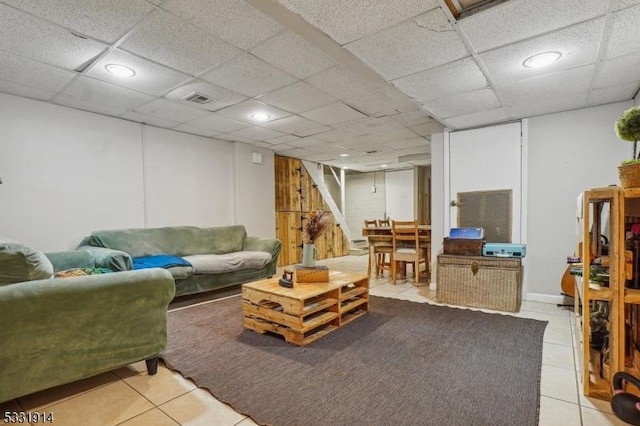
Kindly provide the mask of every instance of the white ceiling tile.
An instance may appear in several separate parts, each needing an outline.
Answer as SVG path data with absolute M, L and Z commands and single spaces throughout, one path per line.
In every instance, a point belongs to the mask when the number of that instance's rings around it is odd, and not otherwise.
M 166 119 L 142 113 L 135 111 L 129 111 L 122 115 L 121 116 L 122 118 L 141 123 L 157 127 L 164 128 L 171 128 L 180 124 L 180 122 L 174 120 Z
M 423 102 L 430 99 L 435 99 L 464 92 L 482 89 L 488 86 L 487 80 L 473 58 L 467 58 L 404 77 L 391 81 L 395 86 L 414 99 Z
M 285 135 L 277 138 L 271 139 L 269 141 L 270 145 L 271 144 L 277 145 L 292 142 L 297 140 L 301 138 L 300 137 L 293 135 Z
M 119 48 L 129 51 L 191 75 L 197 75 L 234 57 L 239 54 L 241 50 L 195 26 L 163 10 L 157 10 L 141 23 L 135 27 L 133 31 Z
M 401 124 L 391 118 L 387 117 L 383 117 L 379 118 L 373 118 L 362 120 L 360 122 L 349 125 L 349 128 L 354 130 L 364 135 L 370 135 L 376 133 L 398 130 L 402 129 L 404 127 Z
M 273 146 L 271 144 L 264 142 L 258 141 L 254 141 L 256 142 L 252 142 L 251 145 L 257 147 L 262 148 L 269 149 Z
M 156 99 L 135 109 L 136 112 L 151 115 L 162 118 L 182 122 L 191 121 L 211 113 L 199 109 L 163 99 Z
M 0 49 L 43 62 L 74 70 L 106 50 L 107 46 L 99 42 L 73 35 L 70 31 L 51 23 L 12 8 L 0 2 Z
M 430 153 L 430 144 L 426 143 L 425 145 L 402 149 L 400 155 L 413 155 L 417 154 Z
M 331 129 L 331 127 L 323 125 L 322 125 L 318 123 L 315 127 L 312 127 L 296 132 L 296 135 L 303 137 L 305 137 L 315 135 L 319 133 L 325 132 Z
M 471 45 L 479 52 L 526 39 L 602 15 L 607 11 L 608 1 L 598 0 L 566 0 L 562 1 L 552 0 L 512 0 L 501 4 L 460 20 L 458 24 L 470 41 Z
M 469 52 L 440 9 L 436 9 L 383 31 L 346 45 L 346 48 L 388 80 L 394 79 L 456 60 L 468 56 Z
M 201 80 L 194 80 L 166 94 L 165 98 L 174 101 L 178 101 L 202 109 L 210 111 L 215 111 L 221 108 L 241 102 L 248 98 L 237 93 Z M 198 104 L 184 100 L 183 98 L 195 92 L 211 99 L 211 101 L 203 104 Z
M 588 65 L 583 67 L 546 75 L 516 82 L 497 86 L 495 89 L 505 106 L 514 105 L 524 103 L 536 102 L 587 91 L 590 85 L 594 70 L 594 65 Z
M 248 100 L 241 103 L 216 111 L 221 115 L 231 118 L 246 122 L 252 125 L 260 124 L 250 116 L 253 114 L 260 113 L 268 114 L 270 118 L 259 123 L 264 123 L 282 118 L 292 114 L 256 100 Z
M 472 127 L 489 123 L 496 123 L 506 121 L 508 117 L 503 107 L 499 108 L 493 109 L 448 118 L 446 121 L 446 125 L 454 129 L 459 129 Z
M 285 156 L 294 158 L 298 158 L 300 159 L 305 158 L 313 154 L 312 152 L 303 148 L 295 148 L 288 150 L 279 152 L 279 154 Z
M 338 99 L 346 99 L 376 89 L 378 84 L 352 71 L 344 65 L 337 65 L 306 79 L 305 81 L 317 88 L 322 90 Z
M 304 117 L 322 124 L 328 125 L 340 123 L 350 120 L 365 117 L 365 115 L 340 102 L 337 102 L 300 114 Z
M 299 15 L 304 19 L 330 36 L 340 44 L 344 44 L 423 13 L 438 6 L 437 0 L 404 0 L 400 2 L 391 2 L 383 0 L 326 0 L 320 1 L 296 0 L 280 0 L 280 3 Z
M 331 145 L 326 142 L 316 139 L 313 137 L 305 137 L 289 143 L 287 144 L 297 148 L 303 148 L 309 150 L 310 152 L 317 153 L 326 152 L 330 149 Z M 335 153 L 334 156 L 338 156 Z
M 375 91 L 364 93 L 351 98 L 344 99 L 343 102 L 348 105 L 364 113 L 371 115 L 385 111 L 389 112 L 395 107 L 405 104 L 406 100 L 396 96 L 389 96 L 388 91 L 376 90 Z
M 410 129 L 417 134 L 421 136 L 430 137 L 431 133 L 431 128 L 432 122 L 429 123 L 416 126 L 412 126 Z
M 415 110 L 409 111 L 394 115 L 391 118 L 396 121 L 405 126 L 410 127 L 416 126 L 422 124 L 426 124 L 432 121 L 427 113 L 419 109 Z
M 192 121 L 188 123 L 194 126 L 226 133 L 248 127 L 248 124 L 240 121 L 224 117 L 216 113 L 210 113 L 205 116 Z
M 537 102 L 525 103 L 504 108 L 510 118 L 518 118 L 531 117 L 575 109 L 584 108 L 586 104 L 587 97 L 586 93 L 582 93 L 569 96 L 561 97 L 554 99 Z
M 334 60 L 320 49 L 299 36 L 290 31 L 287 31 L 275 36 L 251 50 L 251 53 L 267 62 L 288 73 L 300 79 L 304 79 L 313 75 L 336 64 Z
M 492 89 L 483 89 L 482 90 L 460 94 L 444 98 L 429 101 L 427 108 L 437 116 L 445 118 L 466 114 L 499 107 L 500 103 Z
M 283 26 L 259 11 L 243 0 L 217 0 L 213 2 L 208 0 L 170 0 L 162 4 L 162 8 L 167 10 L 187 20 L 218 37 L 245 50 L 252 48 L 260 42 L 283 30 Z
M 638 41 L 640 38 L 640 25 L 637 24 L 640 22 L 640 5 L 617 11 L 613 14 L 608 43 L 606 47 L 606 58 L 611 58 L 623 55 L 628 53 L 640 51 L 640 45 Z
M 6 52 L 0 51 L 0 81 L 9 82 L 42 90 L 49 93 L 54 94 L 70 82 L 77 74 L 59 68 L 35 61 Z
M 71 96 L 62 94 L 55 97 L 52 102 L 58 105 L 66 106 L 72 108 L 91 112 L 109 116 L 119 117 L 129 111 L 128 109 L 114 105 L 110 105 L 100 104 Z
M 257 141 L 266 141 L 280 137 L 285 136 L 283 133 L 270 129 L 259 126 L 254 126 L 232 132 L 229 133 L 230 135 Z
M 117 49 L 110 52 L 91 67 L 86 73 L 86 75 L 102 80 L 110 82 L 116 85 L 136 90 L 153 95 L 160 95 L 174 87 L 188 80 L 189 76 L 170 69 L 123 51 Z M 124 65 L 133 69 L 136 74 L 132 77 L 119 77 L 107 71 L 104 66 L 112 63 Z
M 221 134 L 220 132 L 208 129 L 204 129 L 187 123 L 183 123 L 172 128 L 174 130 L 192 134 L 197 135 L 208 137 L 215 137 Z
M 429 141 L 421 137 L 415 137 L 411 139 L 401 139 L 385 142 L 385 146 L 401 149 L 407 149 L 416 147 L 420 147 L 429 146 Z
M 617 102 L 631 100 L 640 87 L 640 78 L 638 81 L 617 86 L 608 86 L 604 88 L 593 89 L 589 93 L 587 100 L 587 106 L 591 106 Z
M 629 7 L 635 5 L 640 4 L 640 0 L 611 0 L 611 9 L 613 10 L 617 10 Z
M 249 54 L 245 53 L 238 56 L 213 70 L 206 73 L 201 76 L 202 79 L 242 94 L 251 97 L 270 92 L 279 88 L 293 83 L 295 79 L 265 62 Z
M 51 99 L 55 96 L 56 92 L 55 91 L 27 86 L 17 83 L 5 81 L 0 80 L 0 92 L 22 97 L 27 98 L 39 100 L 47 101 Z
M 324 132 L 316 134 L 315 137 L 322 140 L 329 142 L 338 142 L 349 138 L 353 138 L 358 136 L 362 134 L 355 130 L 347 128 L 341 127 Z
M 602 62 L 596 73 L 596 77 L 593 83 L 594 87 L 599 88 L 610 86 L 615 86 L 640 80 L 640 55 L 626 55 Z
M 275 120 L 265 124 L 264 127 L 270 128 L 285 133 L 293 134 L 299 136 L 307 136 L 301 134 L 306 130 L 317 128 L 321 124 L 296 115 L 292 115 L 281 119 Z
M 308 162 L 309 161 L 320 163 L 323 163 L 330 160 L 335 160 L 336 156 L 338 155 L 337 153 L 327 152 L 324 152 L 320 153 L 315 153 L 310 155 L 305 158 Z
M 293 84 L 264 95 L 260 97 L 260 100 L 275 106 L 294 113 L 299 113 L 337 101 L 335 98 L 320 90 L 302 81 L 299 81 Z
M 153 97 L 136 91 L 112 85 L 108 83 L 83 76 L 79 76 L 71 84 L 66 87 L 54 101 L 58 103 L 90 110 L 92 104 L 111 111 L 111 115 L 121 115 L 153 100 Z
M 404 140 L 413 139 L 417 138 L 417 134 L 408 128 L 403 128 L 401 129 L 388 131 L 376 132 L 370 136 L 377 142 L 385 144 L 389 142 Z
M 521 80 L 589 64 L 594 62 L 597 56 L 600 39 L 605 18 L 599 18 L 542 36 L 486 52 L 479 55 L 494 83 L 499 84 Z M 546 67 L 538 68 L 528 68 L 522 65 L 526 59 L 534 55 L 549 51 L 561 52 L 562 56 L 559 60 Z
M 23 10 L 31 14 L 41 17 L 78 32 L 111 43 L 123 36 L 127 31 L 156 7 L 143 0 L 59 0 L 53 1 L 31 0 L 3 0 L 2 2 Z
M 273 145 L 270 149 L 278 153 L 283 153 L 297 148 L 291 146 L 287 144 L 279 144 L 277 145 Z

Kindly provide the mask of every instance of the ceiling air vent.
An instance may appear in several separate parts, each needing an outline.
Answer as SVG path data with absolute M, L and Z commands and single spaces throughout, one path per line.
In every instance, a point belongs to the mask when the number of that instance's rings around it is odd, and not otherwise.
M 192 92 L 194 93 L 189 94 L 183 98 L 183 100 L 199 104 L 205 104 L 209 102 L 211 102 L 212 99 L 196 92 Z
M 379 150 L 372 150 L 368 151 L 365 151 L 366 154 L 372 154 L 379 153 Z

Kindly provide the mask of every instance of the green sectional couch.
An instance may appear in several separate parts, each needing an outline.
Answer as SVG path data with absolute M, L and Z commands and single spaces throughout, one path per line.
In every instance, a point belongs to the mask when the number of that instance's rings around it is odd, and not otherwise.
M 240 224 L 231 226 L 202 228 L 193 226 L 179 226 L 156 228 L 142 228 L 96 231 L 83 240 L 78 250 L 92 252 L 97 266 L 109 268 L 118 271 L 131 270 L 136 259 L 157 255 L 169 255 L 178 256 L 188 261 L 192 266 L 176 266 L 167 268 L 175 280 L 176 296 L 187 295 L 217 289 L 270 277 L 275 275 L 281 243 L 278 239 L 247 236 L 246 228 Z
M 142 360 L 146 360 L 149 373 L 155 374 L 158 354 L 165 348 L 167 340 L 167 308 L 175 293 L 174 280 L 169 272 L 158 268 L 145 270 L 61 278 L 52 278 L 53 272 L 73 268 L 93 268 L 96 260 L 87 252 L 52 253 L 47 255 L 16 242 L 0 237 L 0 374 L 0 403 L 35 392 L 88 377 Z

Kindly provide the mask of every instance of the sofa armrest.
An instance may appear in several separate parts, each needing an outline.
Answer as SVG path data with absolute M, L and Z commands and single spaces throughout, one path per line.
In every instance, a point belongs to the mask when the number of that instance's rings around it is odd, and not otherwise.
M 266 252 L 271 254 L 273 260 L 277 260 L 282 246 L 280 240 L 275 238 L 263 238 L 247 236 L 243 247 L 243 251 L 259 251 Z
M 141 360 L 157 356 L 167 344 L 167 307 L 175 292 L 174 280 L 168 270 L 152 269 L 66 278 L 29 281 L 0 286 L 0 323 L 7 325 L 0 328 L 0 340 L 3 348 L 0 353 L 0 402 L 27 394 L 87 377 Z
M 95 262 L 94 257 L 90 252 L 77 250 L 75 251 L 57 252 L 45 253 L 46 257 L 50 260 L 54 268 L 54 272 L 57 272 L 73 268 L 91 268 L 95 267 Z
M 94 258 L 95 266 L 110 269 L 114 271 L 128 271 L 133 269 L 133 265 L 131 257 L 125 252 L 107 248 L 84 245 L 77 248 L 80 251 L 86 251 L 92 254 Z

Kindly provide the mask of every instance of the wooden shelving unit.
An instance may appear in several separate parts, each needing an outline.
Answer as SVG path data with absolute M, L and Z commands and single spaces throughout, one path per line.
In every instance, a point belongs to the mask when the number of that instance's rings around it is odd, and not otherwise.
M 623 370 L 637 376 L 640 372 L 640 338 L 640 289 L 632 289 L 625 286 L 626 280 L 631 278 L 625 254 L 626 235 L 630 228 L 630 223 L 640 223 L 640 189 L 623 189 L 619 187 L 594 188 L 583 193 L 583 242 L 580 255 L 583 261 L 583 270 L 582 277 L 576 277 L 576 325 L 582 340 L 580 347 L 583 393 L 588 396 L 609 400 L 612 396 L 611 380 L 614 373 Z M 608 303 L 608 324 L 609 354 L 607 362 L 601 362 L 602 352 L 590 345 L 591 334 L 590 317 L 596 303 Z M 606 224 L 601 210 L 604 205 L 609 206 L 609 245 L 608 249 L 609 281 L 608 286 L 589 281 L 591 259 L 603 256 L 603 251 L 600 236 Z M 601 375 L 601 364 L 604 371 Z
M 590 189 L 583 194 L 583 240 L 581 256 L 583 263 L 582 278 L 576 281 L 579 296 L 576 300 L 577 323 L 582 340 L 580 347 L 582 361 L 581 370 L 583 393 L 588 396 L 607 400 L 611 400 L 611 372 L 619 371 L 620 361 L 620 320 L 623 316 L 624 304 L 620 296 L 625 282 L 619 280 L 619 270 L 623 267 L 624 255 L 624 239 L 612 238 L 624 227 L 621 189 L 616 187 Z M 609 205 L 609 224 L 611 236 L 609 247 L 609 280 L 608 287 L 590 280 L 591 259 L 602 256 L 602 246 L 600 238 L 604 224 L 602 214 L 603 205 Z M 590 317 L 597 303 L 608 303 L 608 321 L 609 355 L 607 362 L 603 362 L 602 357 L 606 356 L 599 350 L 591 346 L 591 331 Z

